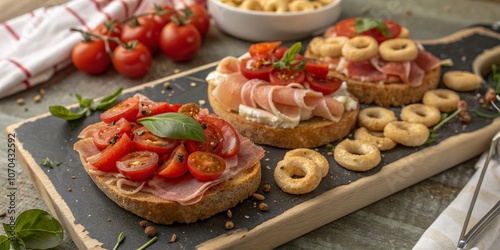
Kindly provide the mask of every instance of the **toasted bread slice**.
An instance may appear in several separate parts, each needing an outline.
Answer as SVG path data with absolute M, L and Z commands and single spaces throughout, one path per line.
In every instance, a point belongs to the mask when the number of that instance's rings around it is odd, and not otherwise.
M 304 121 L 300 122 L 298 126 L 294 128 L 275 128 L 246 120 L 243 116 L 231 111 L 217 100 L 212 94 L 214 87 L 209 83 L 208 92 L 208 98 L 213 111 L 219 116 L 231 124 L 239 133 L 248 138 L 254 143 L 292 149 L 295 148 L 309 148 L 318 147 L 343 138 L 349 134 L 356 122 L 359 109 L 359 104 L 358 109 L 344 113 L 340 121 L 336 122 L 317 117 Z
M 254 165 L 240 172 L 232 178 L 217 185 L 212 187 L 205 192 L 201 201 L 190 205 L 181 205 L 180 203 L 161 199 L 152 194 L 140 191 L 134 194 L 125 194 L 120 192 L 116 184 L 116 178 L 105 175 L 97 175 L 90 171 L 91 167 L 87 162 L 84 156 L 80 155 L 80 159 L 85 169 L 95 184 L 112 200 L 121 207 L 143 218 L 158 224 L 191 223 L 208 218 L 216 214 L 227 210 L 233 207 L 253 194 L 259 187 L 261 180 L 261 166 L 260 161 Z

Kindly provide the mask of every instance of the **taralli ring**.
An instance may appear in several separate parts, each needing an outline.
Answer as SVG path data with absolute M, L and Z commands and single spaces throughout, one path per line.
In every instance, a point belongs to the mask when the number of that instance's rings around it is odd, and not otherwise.
M 324 42 L 321 46 L 320 50 L 321 52 L 320 53 L 322 57 L 340 57 L 342 54 L 342 47 L 344 46 L 345 42 L 349 40 L 349 38 L 347 37 L 342 36 L 338 36 L 336 37 L 330 37 L 326 38 L 323 40 Z
M 322 175 L 321 171 L 313 161 L 304 157 L 288 157 L 278 162 L 274 172 L 274 177 L 277 184 L 284 192 L 292 194 L 303 194 L 308 193 L 316 189 L 322 179 Z
M 424 104 L 436 107 L 440 111 L 446 113 L 456 111 L 459 100 L 460 102 L 460 97 L 455 91 L 447 89 L 433 89 L 435 90 L 430 90 L 425 93 L 422 99 L 422 101 Z
M 394 148 L 397 144 L 396 142 L 384 136 L 383 132 L 375 131 L 371 131 L 364 127 L 359 127 L 355 132 L 354 136 L 355 140 L 365 141 L 368 142 L 372 143 L 381 151 L 386 151 Z
M 370 108 L 365 108 L 359 111 L 358 118 L 358 123 L 360 127 L 365 127 L 372 131 L 382 131 L 386 125 L 390 122 L 398 120 L 393 110 L 381 107 L 368 107 Z
M 371 169 L 375 167 L 380 163 L 381 159 L 380 150 L 373 144 L 365 141 L 345 139 L 336 146 L 334 150 L 334 157 L 337 163 L 343 167 L 350 170 L 355 171 L 366 171 Z
M 318 167 L 320 169 L 322 173 L 322 177 L 324 177 L 328 174 L 329 170 L 329 164 L 326 158 L 322 155 L 314 150 L 305 148 L 297 148 L 299 149 L 294 149 L 289 151 L 285 154 L 284 159 L 291 157 L 304 157 L 313 161 Z
M 379 49 L 379 53 L 382 59 L 388 61 L 405 62 L 414 60 L 418 55 L 418 49 L 414 41 L 404 38 L 397 38 L 391 39 L 385 41 L 380 44 Z
M 415 147 L 423 145 L 428 139 L 430 134 L 428 127 L 420 123 L 413 123 L 402 121 L 395 121 L 388 124 L 384 129 L 384 135 L 394 141 L 400 144 L 411 147 Z
M 376 56 L 378 52 L 378 45 L 377 41 L 373 38 L 369 36 L 357 36 L 350 39 L 346 42 L 342 48 L 342 55 L 349 61 L 365 61 L 370 59 Z
M 441 116 L 441 112 L 436 107 L 419 103 L 415 103 L 404 107 L 401 111 L 401 120 L 409 122 L 421 123 L 428 127 L 431 127 L 439 123 Z
M 445 86 L 453 90 L 463 92 L 476 90 L 480 87 L 482 82 L 482 78 L 478 75 L 470 72 L 462 71 L 447 71 L 443 76 L 443 82 Z

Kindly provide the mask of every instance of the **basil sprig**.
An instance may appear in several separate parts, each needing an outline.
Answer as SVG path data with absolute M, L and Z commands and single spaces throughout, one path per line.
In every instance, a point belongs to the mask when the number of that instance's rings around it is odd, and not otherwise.
M 7 235 L 0 235 L 0 250 L 8 250 L 11 246 L 15 249 L 47 249 L 56 247 L 63 241 L 64 233 L 62 226 L 54 217 L 47 212 L 39 209 L 31 209 L 23 212 L 16 218 L 14 226 L 4 223 L 3 226 Z
M 356 34 L 360 34 L 374 28 L 378 29 L 382 34 L 384 37 L 388 37 L 392 36 L 392 35 L 387 26 L 385 22 L 381 19 L 364 18 L 360 18 L 355 21 Z
M 152 116 L 139 119 L 138 122 L 145 126 L 150 132 L 158 136 L 167 138 L 176 139 L 188 139 L 192 140 L 205 142 L 206 140 L 202 126 L 193 118 L 181 113 L 166 113 L 158 115 Z
M 288 69 L 293 71 L 303 69 L 305 65 L 305 64 L 304 60 L 299 62 L 295 60 L 296 57 L 300 52 L 302 48 L 302 43 L 300 42 L 296 42 L 288 49 L 286 51 L 283 56 L 281 60 L 277 61 L 274 62 L 272 66 L 275 68 L 280 69 L 278 70 Z
M 59 105 L 55 106 L 50 106 L 49 110 L 52 115 L 65 120 L 76 120 L 82 118 L 82 117 L 91 115 L 93 111 L 100 110 L 104 110 L 108 109 L 114 105 L 117 99 L 122 93 L 122 88 L 119 88 L 116 92 L 97 101 L 88 98 L 84 99 L 81 95 L 77 94 L 76 96 L 79 102 L 79 109 L 74 112 L 64 107 Z

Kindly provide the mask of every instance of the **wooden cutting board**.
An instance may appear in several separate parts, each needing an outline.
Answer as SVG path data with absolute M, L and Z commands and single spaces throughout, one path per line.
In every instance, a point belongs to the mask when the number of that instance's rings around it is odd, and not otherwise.
M 261 160 L 263 173 L 262 185 L 271 184 L 271 192 L 265 194 L 269 210 L 265 212 L 259 211 L 256 201 L 249 198 L 232 209 L 235 230 L 226 230 L 223 225 L 228 220 L 224 212 L 209 219 L 192 224 L 179 224 L 168 226 L 156 225 L 159 240 L 148 249 L 163 249 L 170 247 L 177 249 L 212 249 L 235 248 L 242 249 L 273 248 L 436 174 L 478 155 L 487 149 L 494 134 L 500 130 L 500 120 L 472 116 L 472 122 L 464 126 L 456 118 L 440 129 L 436 142 L 417 148 L 399 146 L 393 150 L 383 153 L 383 160 L 375 169 L 365 172 L 354 172 L 346 170 L 336 163 L 326 147 L 317 149 L 328 158 L 331 168 L 329 174 L 314 192 L 303 195 L 290 195 L 281 191 L 272 177 L 276 163 L 283 158 L 286 150 L 265 146 L 266 156 Z M 78 134 L 85 126 L 99 121 L 98 113 L 79 121 L 69 122 L 44 114 L 7 127 L 7 133 L 16 133 L 16 144 L 19 161 L 51 211 L 63 225 L 77 246 L 82 249 L 109 249 L 113 247 L 120 232 L 124 231 L 126 235 L 126 249 L 137 248 L 148 240 L 139 224 L 140 218 L 119 207 L 105 196 L 92 182 L 81 165 L 78 155 L 72 148 Z M 443 73 L 449 70 L 464 70 L 487 74 L 491 63 L 500 63 L 500 35 L 488 28 L 474 27 L 437 40 L 423 41 L 426 49 L 442 59 L 449 58 L 455 62 L 453 67 L 443 68 Z M 217 62 L 127 90 L 122 96 L 122 100 L 136 93 L 142 93 L 154 100 L 175 103 L 196 102 L 207 99 L 205 76 L 217 66 Z M 460 94 L 468 103 L 469 111 L 478 109 L 483 112 L 496 113 L 489 109 L 485 109 L 479 104 L 478 95 L 486 90 L 484 86 L 479 91 Z M 47 157 L 64 164 L 50 169 L 38 164 Z M 173 87 L 169 90 L 164 89 L 163 83 L 169 81 Z M 176 243 L 168 243 L 173 233 L 178 237 Z M 393 108 L 398 115 L 401 108 Z

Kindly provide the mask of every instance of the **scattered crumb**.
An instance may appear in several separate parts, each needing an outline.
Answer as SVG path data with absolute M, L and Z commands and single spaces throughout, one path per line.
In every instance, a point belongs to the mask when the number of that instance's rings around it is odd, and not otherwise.
M 33 99 L 34 102 L 37 103 L 41 101 L 42 97 L 41 95 L 36 95 Z
M 16 103 L 19 105 L 24 105 L 25 104 L 25 100 L 22 98 L 20 98 L 16 100 Z
M 71 176 L 72 179 L 76 179 L 76 176 L 72 175 L 74 176 Z
M 42 97 L 45 96 L 46 91 L 44 90 L 46 89 L 41 88 L 39 91 L 39 93 Z
M 197 84 L 195 82 L 191 82 L 190 85 L 191 87 L 195 87 Z
M 173 234 L 171 238 L 168 242 L 169 243 L 174 243 L 176 240 L 177 239 L 176 234 Z
M 170 82 L 165 82 L 163 85 L 164 88 L 166 89 L 170 89 L 171 87 L 171 86 Z
M 67 190 L 69 191 L 67 192 L 69 192 L 73 191 L 72 190 L 71 186 L 70 188 L 69 186 Z
M 108 218 L 107 221 L 110 222 L 113 220 L 110 218 Z
M 182 71 L 179 69 L 174 69 L 174 73 L 178 73 Z
M 6 212 L 1 212 L 0 215 L 0 217 L 6 217 Z
M 204 100 L 199 100 L 198 102 L 200 106 L 202 106 L 206 104 L 206 101 Z
M 234 223 L 231 221 L 227 221 L 225 224 L 225 228 L 229 230 L 234 228 Z

